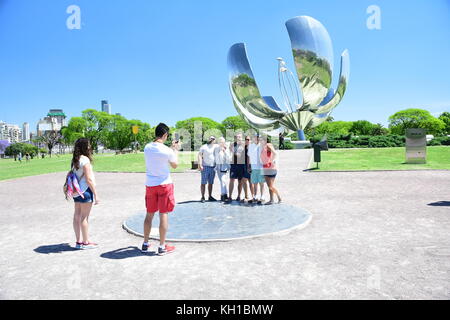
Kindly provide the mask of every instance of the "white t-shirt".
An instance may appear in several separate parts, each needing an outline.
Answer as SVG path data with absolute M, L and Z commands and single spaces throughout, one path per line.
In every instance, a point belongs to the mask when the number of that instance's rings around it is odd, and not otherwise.
M 248 154 L 252 170 L 253 169 L 262 169 L 263 167 L 260 157 L 261 151 L 260 145 L 259 144 L 251 143 L 248 148 Z
M 215 165 L 215 152 L 214 152 L 217 146 L 216 144 L 206 144 L 202 146 L 199 151 L 202 156 L 203 160 L 202 161 L 202 166 L 207 166 L 214 167 Z
M 83 155 L 81 155 L 79 161 L 79 169 L 75 170 L 74 171 L 77 176 L 79 180 L 79 184 L 81 192 L 84 193 L 89 187 L 87 183 L 86 176 L 84 173 L 84 166 L 90 163 L 90 162 L 89 158 Z M 95 185 L 95 179 L 93 174 L 92 178 Z
M 170 148 L 161 143 L 153 142 L 146 145 L 144 150 L 146 165 L 146 185 L 150 187 L 155 186 L 168 184 L 173 183 L 171 179 L 170 174 L 169 162 L 177 162 L 177 157 L 174 151 Z

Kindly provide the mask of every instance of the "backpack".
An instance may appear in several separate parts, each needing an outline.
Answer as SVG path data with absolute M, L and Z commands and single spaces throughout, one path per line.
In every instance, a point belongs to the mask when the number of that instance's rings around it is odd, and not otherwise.
M 63 187 L 63 191 L 66 199 L 67 201 L 69 198 L 73 198 L 73 193 L 76 192 L 84 199 L 84 196 L 80 189 L 79 182 L 83 176 L 84 172 L 80 178 L 77 177 L 76 173 L 72 170 L 67 173 L 65 183 Z

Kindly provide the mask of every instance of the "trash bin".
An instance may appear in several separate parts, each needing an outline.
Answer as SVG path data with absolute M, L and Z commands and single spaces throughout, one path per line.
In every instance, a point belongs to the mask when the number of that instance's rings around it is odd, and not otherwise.
M 318 143 L 314 144 L 314 162 L 319 163 L 317 162 L 321 162 L 321 147 Z

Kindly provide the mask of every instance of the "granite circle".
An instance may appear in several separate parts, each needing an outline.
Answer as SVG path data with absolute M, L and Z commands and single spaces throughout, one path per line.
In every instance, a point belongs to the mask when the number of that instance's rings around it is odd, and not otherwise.
M 174 211 L 169 215 L 169 229 L 167 237 L 167 241 L 192 242 L 226 241 L 264 236 L 287 232 L 305 227 L 311 219 L 311 213 L 301 208 L 282 203 L 269 205 L 253 205 L 234 202 L 227 204 L 219 202 L 200 202 L 192 201 L 177 204 Z M 123 228 L 134 235 L 143 237 L 143 222 L 145 218 L 145 211 L 132 216 L 123 222 Z M 151 239 L 160 239 L 153 232 L 159 225 L 159 215 L 155 214 L 152 225 Z

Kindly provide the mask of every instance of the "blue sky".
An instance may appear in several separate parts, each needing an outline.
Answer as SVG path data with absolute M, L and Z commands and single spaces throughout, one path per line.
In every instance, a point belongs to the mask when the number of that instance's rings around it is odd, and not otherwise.
M 191 0 L 161 1 L 147 0 L 117 1 L 95 0 L 0 0 L 0 120 L 19 124 L 28 121 L 33 132 L 38 120 L 46 115 L 49 108 L 63 108 L 69 117 L 79 116 L 85 108 L 100 108 L 100 101 L 107 98 L 113 110 L 131 119 L 139 119 L 154 125 L 161 121 L 170 125 L 192 116 L 205 116 L 220 121 L 231 115 L 236 115 L 228 90 L 226 58 L 229 47 L 236 42 L 245 42 L 252 67 L 262 94 L 271 95 L 281 102 L 277 79 L 277 57 L 284 57 L 290 68 L 294 71 L 289 39 L 284 23 L 290 18 L 300 15 L 309 15 L 319 20 L 327 29 L 333 42 L 335 85 L 339 71 L 339 56 L 345 48 L 349 48 L 351 64 L 350 80 L 346 95 L 332 115 L 337 120 L 354 120 L 365 119 L 386 125 L 388 117 L 396 111 L 411 107 L 422 107 L 435 114 L 450 110 L 450 0 L 416 1 L 344 0 L 340 1 L 234 0 L 221 1 Z M 70 30 L 66 27 L 67 7 L 74 4 L 81 8 L 81 30 Z M 367 15 L 366 10 L 369 5 L 377 5 L 381 10 L 381 30 L 369 30 L 366 26 Z

